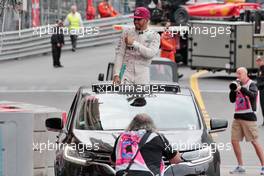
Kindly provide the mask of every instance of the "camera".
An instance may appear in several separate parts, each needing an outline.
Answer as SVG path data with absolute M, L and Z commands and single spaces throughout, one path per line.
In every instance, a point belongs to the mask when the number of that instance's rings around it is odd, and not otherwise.
M 236 79 L 238 80 L 236 80 L 232 82 L 231 82 L 229 86 L 230 90 L 234 91 L 239 87 L 237 86 L 241 86 L 242 85 L 240 80 Z

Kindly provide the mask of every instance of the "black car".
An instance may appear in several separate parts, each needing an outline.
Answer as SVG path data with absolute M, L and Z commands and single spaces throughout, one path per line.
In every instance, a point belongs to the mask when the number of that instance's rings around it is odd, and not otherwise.
M 153 82 L 178 82 L 179 78 L 178 77 L 178 67 L 176 63 L 167 58 L 158 57 L 154 57 L 152 60 L 150 67 L 150 80 Z M 106 78 L 104 78 L 104 74 L 102 73 L 101 72 L 98 76 L 98 80 L 101 81 L 111 81 L 113 78 L 113 72 L 114 64 L 113 62 L 109 62 L 108 65 L 106 76 Z
M 146 113 L 150 115 L 154 121 L 160 133 L 164 134 L 174 149 L 183 153 L 184 162 L 177 165 L 170 165 L 168 161 L 165 161 L 167 168 L 164 176 L 206 175 L 213 176 L 220 176 L 220 157 L 219 152 L 211 136 L 211 133 L 225 130 L 228 121 L 215 119 L 210 121 L 211 129 L 207 129 L 203 116 L 192 91 L 188 88 L 180 87 L 177 83 L 165 84 L 154 84 L 144 85 L 143 92 L 134 87 L 143 85 L 134 85 L 132 89 L 126 90 L 107 83 L 100 83 L 92 86 L 92 89 L 85 87 L 80 88 L 75 97 L 69 112 L 66 125 L 64 126 L 60 118 L 51 118 L 46 121 L 46 127 L 50 130 L 59 132 L 57 143 L 61 147 L 56 151 L 55 168 L 55 176 L 114 176 L 115 172 L 114 167 L 110 160 L 110 155 L 113 149 L 114 142 L 120 133 L 125 129 L 136 114 L 141 113 Z

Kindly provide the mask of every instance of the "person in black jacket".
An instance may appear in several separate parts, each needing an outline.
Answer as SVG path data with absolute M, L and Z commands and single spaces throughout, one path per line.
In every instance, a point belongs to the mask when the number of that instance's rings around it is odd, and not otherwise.
M 263 122 L 262 126 L 264 126 L 264 56 L 258 56 L 256 59 L 256 63 L 259 68 L 259 71 L 257 77 L 257 86 L 259 91 L 260 99 L 260 103 L 262 111 L 263 118 Z
M 54 68 L 63 67 L 60 62 L 61 52 L 61 48 L 63 47 L 64 43 L 63 25 L 63 22 L 60 20 L 58 20 L 56 21 L 56 25 L 53 29 L 53 33 L 51 37 L 52 50 L 53 64 Z
M 115 163 L 116 176 L 125 176 L 123 175 L 132 176 L 144 176 L 161 175 L 164 171 L 165 167 L 163 161 L 163 157 L 170 161 L 171 164 L 177 164 L 182 162 L 181 154 L 172 147 L 167 139 L 164 135 L 158 133 L 154 123 L 150 116 L 146 114 L 137 114 L 131 122 L 125 132 L 121 133 L 119 137 L 116 139 L 113 151 L 111 157 L 112 162 Z M 133 154 L 133 147 L 136 142 L 139 138 L 138 149 Z M 138 154 L 142 158 L 141 162 L 136 162 Z M 134 136 L 127 141 L 125 136 Z M 135 142 L 131 142 L 134 138 Z M 130 166 L 127 165 L 131 162 Z M 141 140 L 143 141 L 141 144 Z
M 260 161 L 262 167 L 260 171 L 260 175 L 264 175 L 264 155 L 262 147 L 258 139 L 258 128 L 256 123 L 257 119 L 256 115 L 257 97 L 258 92 L 256 84 L 248 77 L 247 73 L 247 69 L 243 67 L 239 67 L 236 72 L 237 76 L 237 85 L 235 90 L 231 89 L 229 94 L 230 102 L 235 104 L 235 111 L 233 123 L 232 122 L 231 139 L 232 145 L 237 159 L 238 165 L 234 170 L 230 171 L 230 174 L 245 173 L 245 169 L 243 168 L 242 151 L 241 153 L 240 142 L 245 138 L 247 142 L 251 142 L 255 149 L 257 155 Z

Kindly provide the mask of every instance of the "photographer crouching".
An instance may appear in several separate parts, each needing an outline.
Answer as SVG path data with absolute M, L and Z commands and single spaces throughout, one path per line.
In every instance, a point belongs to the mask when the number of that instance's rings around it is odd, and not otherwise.
M 245 173 L 243 166 L 242 154 L 240 146 L 240 142 L 245 138 L 247 142 L 251 142 L 255 149 L 257 155 L 261 163 L 260 175 L 264 175 L 264 155 L 262 147 L 259 142 L 258 139 L 257 119 L 255 111 L 256 111 L 258 90 L 256 84 L 248 77 L 247 72 L 247 68 L 241 67 L 236 70 L 237 80 L 231 83 L 229 87 L 230 87 L 230 91 L 229 96 L 231 103 L 235 103 L 235 110 L 233 124 L 232 122 L 231 140 L 234 151 L 238 164 L 238 165 L 234 170 L 230 171 L 230 174 Z

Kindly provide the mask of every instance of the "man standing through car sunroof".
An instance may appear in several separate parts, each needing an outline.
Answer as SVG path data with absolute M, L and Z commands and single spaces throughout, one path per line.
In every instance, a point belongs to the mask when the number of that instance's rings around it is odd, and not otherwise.
M 113 83 L 117 84 L 121 83 L 138 84 L 147 84 L 149 81 L 149 67 L 151 63 L 152 58 L 159 53 L 160 39 L 159 34 L 149 29 L 148 30 L 148 26 L 150 18 L 150 13 L 148 9 L 144 7 L 137 7 L 134 14 L 135 15 L 130 18 L 134 18 L 134 28 L 124 30 L 119 41 L 116 51 Z

